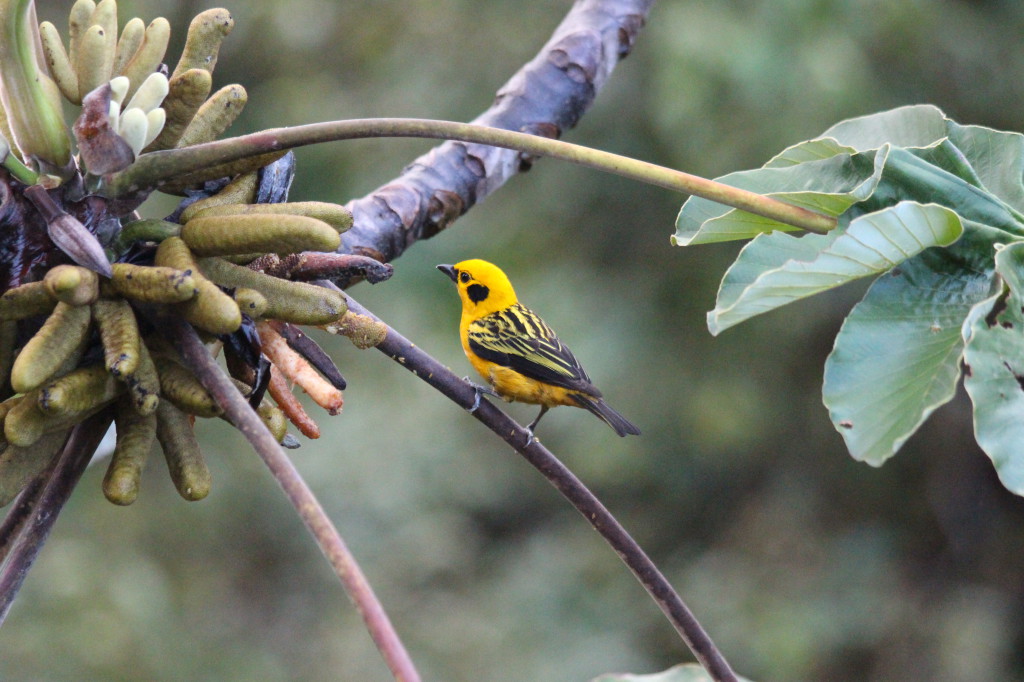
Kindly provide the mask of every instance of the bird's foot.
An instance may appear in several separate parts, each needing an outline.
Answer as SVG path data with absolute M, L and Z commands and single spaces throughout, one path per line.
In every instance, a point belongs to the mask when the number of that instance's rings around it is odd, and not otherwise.
M 535 442 L 539 442 L 535 435 L 534 431 L 540 420 L 549 409 L 547 405 L 542 405 L 539 413 L 535 419 L 524 428 L 528 435 L 528 438 L 524 446 L 524 448 L 528 447 Z
M 470 380 L 468 376 L 462 379 L 473 388 L 475 396 L 473 404 L 467 411 L 471 414 L 473 413 L 479 408 L 483 394 L 491 395 L 497 397 L 498 395 L 491 387 L 478 384 Z

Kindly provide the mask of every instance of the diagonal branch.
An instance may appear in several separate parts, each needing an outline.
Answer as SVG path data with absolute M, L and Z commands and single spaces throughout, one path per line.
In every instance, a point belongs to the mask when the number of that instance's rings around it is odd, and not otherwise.
M 712 679 L 721 682 L 735 682 L 737 678 L 727 662 L 696 618 L 665 577 L 641 548 L 611 513 L 581 481 L 524 428 L 493 404 L 483 399 L 472 415 L 511 446 L 533 466 L 587 519 L 619 556 L 661 609 Z M 387 327 L 387 335 L 377 348 L 466 410 L 473 406 L 476 396 L 474 388 L 392 328 Z M 346 294 L 350 311 L 379 319 Z
M 332 566 L 363 619 L 370 634 L 397 682 L 419 682 L 420 678 L 413 663 L 363 572 L 324 510 L 288 457 L 252 408 L 215 361 L 194 329 L 181 318 L 154 310 L 150 311 L 151 321 L 167 335 L 185 363 L 214 398 L 232 424 L 243 434 L 265 463 Z

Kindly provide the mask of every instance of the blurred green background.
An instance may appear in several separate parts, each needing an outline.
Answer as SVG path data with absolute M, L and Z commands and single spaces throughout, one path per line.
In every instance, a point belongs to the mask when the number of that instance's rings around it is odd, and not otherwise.
M 642 438 L 621 439 L 583 410 L 557 410 L 545 418 L 539 434 L 599 495 L 660 565 L 740 673 L 755 680 L 1024 680 L 1024 503 L 1004 490 L 972 438 L 969 406 L 963 394 L 938 412 L 883 469 L 852 462 L 820 403 L 821 368 L 843 317 L 865 288 L 857 285 L 788 307 L 712 339 L 704 326 L 720 278 L 739 245 L 678 249 L 668 244 L 682 196 L 552 161 L 540 161 L 440 236 L 411 248 L 388 283 L 353 288 L 353 295 L 458 373 L 470 372 L 455 335 L 459 307 L 451 286 L 432 266 L 473 256 L 492 260 L 508 271 L 522 298 L 568 340 L 610 402 L 644 430 Z M 293 455 L 365 569 L 426 680 L 585 680 L 605 671 L 654 672 L 690 657 L 660 613 L 618 559 L 543 479 L 474 420 L 376 351 L 358 351 L 343 339 L 321 337 L 349 380 L 344 414 L 320 420 L 325 434 Z M 149 464 L 140 501 L 126 509 L 107 504 L 100 491 L 102 465 L 88 470 L 0 633 L 0 680 L 387 680 L 389 675 L 337 581 L 255 455 L 220 421 L 198 427 L 216 484 L 208 500 L 188 505 L 175 495 L 158 455 Z M 635 48 L 569 140 L 710 176 L 759 165 L 781 148 L 816 135 L 837 120 L 909 103 L 933 102 L 958 121 L 1021 131 L 1024 6 L 1014 1 L 736 0 L 711 3 L 676 0 L 656 4 Z M 228 5 L 237 20 L 214 77 L 217 86 L 241 81 L 249 90 L 249 105 L 233 132 L 354 116 L 409 116 L 469 120 L 489 105 L 496 89 L 544 43 L 570 4 L 519 0 L 397 0 L 393 2 L 282 0 Z M 293 199 L 345 202 L 390 179 L 431 144 L 421 140 L 339 143 L 301 151 Z M 121 18 L 167 16 L 176 30 L 169 61 L 176 61 L 188 19 L 210 3 L 121 0 Z M 40 15 L 65 27 L 68 2 L 41 2 Z M 521 421 L 533 418 L 534 407 L 511 406 Z

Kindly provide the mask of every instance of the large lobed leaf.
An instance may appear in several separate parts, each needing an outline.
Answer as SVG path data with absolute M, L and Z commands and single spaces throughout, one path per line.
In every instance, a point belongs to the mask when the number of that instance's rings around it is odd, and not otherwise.
M 952 250 L 929 250 L 879 278 L 845 320 L 825 367 L 823 399 L 834 425 L 842 435 L 853 458 L 878 466 L 893 454 L 935 409 L 953 397 L 959 372 L 962 348 L 961 325 L 973 307 L 991 294 L 992 270 L 983 257 L 985 238 L 972 235 Z
M 1024 454 L 1016 454 L 1024 433 L 1024 301 L 1024 246 L 1024 135 L 956 124 L 931 105 L 919 105 L 843 121 L 818 138 L 789 147 L 761 168 L 727 175 L 722 181 L 838 217 L 838 226 L 831 234 L 796 236 L 772 221 L 693 198 L 683 204 L 673 242 L 682 245 L 750 238 L 724 277 L 707 325 L 714 334 L 751 317 L 864 276 L 879 277 L 844 323 L 826 365 L 823 398 L 853 457 L 877 465 L 895 453 L 933 410 L 953 397 L 962 359 L 969 369 L 965 382 L 975 406 L 975 433 L 1009 489 L 1024 495 Z

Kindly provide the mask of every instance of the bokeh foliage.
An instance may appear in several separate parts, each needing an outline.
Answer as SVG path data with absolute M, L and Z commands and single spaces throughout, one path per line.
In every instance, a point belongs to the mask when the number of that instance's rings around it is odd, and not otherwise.
M 503 265 L 524 299 L 567 339 L 611 403 L 643 428 L 644 436 L 622 441 L 583 411 L 559 410 L 546 417 L 539 435 L 591 485 L 664 569 L 742 675 L 755 679 L 908 680 L 1010 679 L 1022 676 L 1024 504 L 1005 490 L 973 440 L 965 395 L 939 410 L 884 468 L 852 462 L 820 402 L 822 366 L 843 316 L 864 291 L 856 285 L 786 307 L 712 339 L 703 318 L 736 245 L 680 250 L 667 244 L 681 196 L 544 160 L 444 233 L 403 255 L 390 282 L 351 293 L 456 371 L 469 370 L 456 341 L 457 301 L 433 265 L 476 255 Z M 354 350 L 344 339 L 324 339 L 350 381 L 345 411 L 294 456 L 368 573 L 426 678 L 451 680 L 584 679 L 613 669 L 652 673 L 687 657 L 672 631 L 612 553 L 541 479 L 479 425 L 378 353 Z M 88 471 L 0 634 L 0 677 L 6 679 L 389 679 L 359 620 L 261 464 L 227 426 L 203 424 L 215 490 L 205 502 L 188 506 L 175 496 L 154 458 L 138 504 L 124 510 L 105 503 L 98 491 L 103 468 Z M 656 5 L 636 47 L 570 140 L 711 176 L 760 165 L 785 146 L 815 135 L 841 119 L 908 103 L 933 102 L 958 122 L 1022 131 L 1019 38 L 1024 9 L 1012 2 L 735 1 L 710 4 L 675 0 Z M 542 44 L 568 3 L 293 1 L 229 4 L 237 23 L 221 54 L 217 83 L 244 82 L 251 100 L 235 130 L 377 114 L 469 119 L 488 105 L 497 87 Z M 387 180 L 430 143 L 404 140 L 342 143 L 301 151 L 293 198 L 344 202 Z M 122 2 L 124 16 L 168 16 L 176 30 L 170 53 L 177 54 L 187 20 L 209 3 Z M 65 2 L 40 2 L 40 17 L 63 21 Z M 529 419 L 535 410 L 513 405 L 514 414 Z

